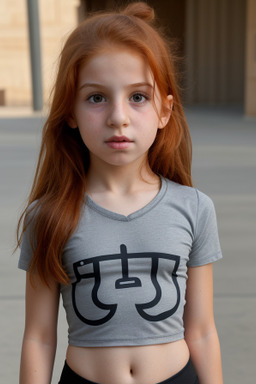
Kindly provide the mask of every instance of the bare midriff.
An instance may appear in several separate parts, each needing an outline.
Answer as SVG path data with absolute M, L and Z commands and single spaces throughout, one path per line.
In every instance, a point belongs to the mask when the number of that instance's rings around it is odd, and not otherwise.
M 183 339 L 178 341 L 170 343 L 145 346 L 115 347 L 88 348 L 82 347 L 69 346 L 67 352 L 67 363 L 72 370 L 82 377 L 99 384 L 155 384 L 165 380 L 180 371 L 187 363 L 189 359 L 189 351 L 186 343 Z

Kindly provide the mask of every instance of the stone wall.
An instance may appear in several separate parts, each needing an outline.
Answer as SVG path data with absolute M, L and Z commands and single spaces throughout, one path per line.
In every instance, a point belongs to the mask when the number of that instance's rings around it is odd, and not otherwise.
M 27 20 L 27 4 L 26 0 L 0 0 L 0 104 L 11 105 L 31 105 L 32 101 L 30 67 L 28 27 Z M 39 0 L 39 6 L 42 58 L 42 73 L 44 93 L 44 102 L 47 104 L 48 97 L 52 86 L 55 74 L 57 61 L 60 50 L 65 38 L 73 28 L 77 25 L 78 19 L 78 14 L 77 10 L 80 3 L 80 0 Z

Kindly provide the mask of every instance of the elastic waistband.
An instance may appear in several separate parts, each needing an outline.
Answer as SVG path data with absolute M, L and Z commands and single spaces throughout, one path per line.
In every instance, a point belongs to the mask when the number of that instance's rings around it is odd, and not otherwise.
M 193 364 L 190 358 L 188 362 L 177 374 L 176 374 L 165 380 L 156 384 L 197 384 L 198 382 L 197 375 Z
M 195 368 L 190 358 L 185 367 L 176 374 L 165 380 L 156 384 L 195 384 L 199 383 L 197 377 Z M 65 362 L 61 377 L 59 384 L 99 384 L 83 378 L 76 373 L 68 366 L 67 362 Z
M 83 378 L 76 373 L 68 366 L 67 362 L 65 362 L 63 370 L 61 376 L 61 380 L 60 378 L 59 384 L 71 384 L 69 383 L 76 384 L 97 384 L 97 383 L 90 381 L 84 378 Z

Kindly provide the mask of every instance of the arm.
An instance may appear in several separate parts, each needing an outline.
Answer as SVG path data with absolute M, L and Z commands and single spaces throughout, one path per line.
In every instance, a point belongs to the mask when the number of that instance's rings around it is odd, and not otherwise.
M 22 348 L 20 372 L 20 384 L 50 384 L 51 380 L 52 372 L 56 349 L 57 337 L 57 326 L 59 299 L 59 288 L 57 283 L 51 282 L 48 288 L 36 275 L 33 280 L 33 286 L 30 281 L 29 274 L 27 272 L 26 287 L 26 313 L 25 328 Z
M 199 379 L 200 384 L 223 384 L 220 349 L 219 342 L 214 320 L 213 309 L 213 281 L 212 264 L 208 264 L 200 267 L 192 267 L 188 269 L 188 275 L 186 299 L 186 304 L 184 313 L 185 339 L 188 345 L 193 363 L 196 369 Z

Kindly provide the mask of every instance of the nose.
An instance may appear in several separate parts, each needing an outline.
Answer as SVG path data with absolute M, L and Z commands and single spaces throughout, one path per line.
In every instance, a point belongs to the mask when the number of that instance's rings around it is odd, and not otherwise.
M 108 113 L 107 123 L 109 127 L 115 128 L 119 128 L 126 127 L 128 126 L 130 122 L 128 114 L 128 109 L 124 102 L 122 101 L 116 101 L 110 106 L 109 115 Z

